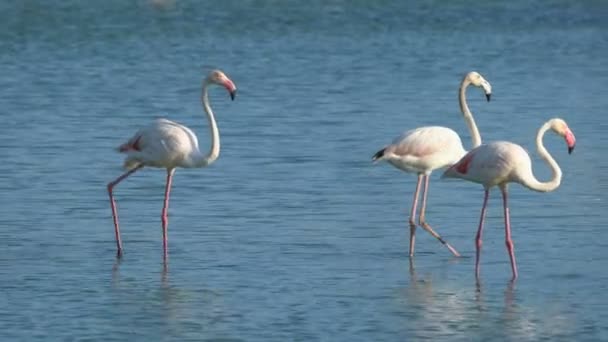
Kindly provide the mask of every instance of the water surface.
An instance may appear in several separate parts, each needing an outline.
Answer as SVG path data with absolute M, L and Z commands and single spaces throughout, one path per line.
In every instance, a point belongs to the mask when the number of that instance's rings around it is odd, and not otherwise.
M 608 73 L 605 62 L 608 51 L 608 5 L 601 2 L 548 1 L 534 5 L 528 2 L 430 1 L 420 3 L 349 1 L 230 1 L 221 3 L 193 1 L 113 1 L 100 2 L 60 1 L 7 2 L 0 5 L 1 113 L 0 162 L 0 236 L 5 244 L 0 256 L 0 332 L 10 341 L 86 340 L 383 341 L 408 340 L 608 340 L 606 225 L 608 164 L 605 158 Z M 510 285 L 499 192 L 492 193 L 486 228 L 480 285 L 474 280 L 474 237 L 483 191 L 477 184 L 439 180 L 439 173 L 433 174 L 427 215 L 430 223 L 464 255 L 458 260 L 420 229 L 415 260 L 407 258 L 407 216 L 416 179 L 387 165 L 371 165 L 371 155 L 406 129 L 434 123 L 454 128 L 469 147 L 470 138 L 457 106 L 457 89 L 463 74 L 472 69 L 480 72 L 494 85 L 493 100 L 487 104 L 480 89 L 468 89 L 469 103 L 485 140 L 509 139 L 534 152 L 534 133 L 543 122 L 556 115 L 566 119 L 577 137 L 577 149 L 569 156 L 562 140 L 549 134 L 544 141 L 563 169 L 562 187 L 552 193 L 533 193 L 519 186 L 512 186 L 511 214 L 521 279 Z M 164 181 L 163 170 L 145 169 L 116 188 L 126 257 L 117 262 L 106 184 L 121 173 L 122 157 L 113 150 L 154 117 L 168 117 L 194 128 L 204 149 L 209 146 L 209 136 L 199 102 L 201 78 L 212 67 L 221 67 L 240 88 L 234 103 L 221 88 L 210 92 L 223 140 L 220 159 L 208 169 L 177 170 L 170 208 L 169 263 L 162 263 L 160 219 Z M 537 177 L 548 180 L 550 172 L 533 153 Z

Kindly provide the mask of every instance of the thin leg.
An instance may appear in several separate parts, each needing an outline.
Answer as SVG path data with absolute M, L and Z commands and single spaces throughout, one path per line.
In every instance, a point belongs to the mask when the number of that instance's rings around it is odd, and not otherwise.
M 414 256 L 415 242 L 415 236 L 416 226 L 414 218 L 415 218 L 418 199 L 423 175 L 419 173 L 415 192 L 412 205 L 409 219 L 410 233 L 410 237 L 409 256 L 412 257 Z
M 168 223 L 167 212 L 168 208 L 170 191 L 171 187 L 173 174 L 175 169 L 168 169 L 167 172 L 166 186 L 165 190 L 164 201 L 161 217 L 163 234 L 163 254 L 165 260 L 167 256 L 167 227 Z
M 422 202 L 420 214 L 419 219 L 419 223 L 422 227 L 424 229 L 446 246 L 454 256 L 459 257 L 460 255 L 453 247 L 438 234 L 434 231 L 430 225 L 426 222 L 425 217 L 426 206 L 428 189 L 429 185 L 429 175 L 425 175 L 425 183 L 423 192 L 422 197 Z
M 503 202 L 505 223 L 505 241 L 508 252 L 510 258 L 513 277 L 512 280 L 515 280 L 518 276 L 517 268 L 514 253 L 514 245 L 511 238 L 510 217 L 508 205 L 508 195 L 507 186 L 505 185 L 500 187 L 501 189 L 503 198 Z
M 475 270 L 476 278 L 479 279 L 479 268 L 480 256 L 482 244 L 482 233 L 486 210 L 489 194 L 489 189 L 485 189 L 484 195 L 484 199 L 481 212 L 480 220 L 475 242 L 476 242 L 476 259 Z
M 120 235 L 119 224 L 116 206 L 115 201 L 113 195 L 113 189 L 116 185 L 129 176 L 144 166 L 140 163 L 138 166 L 128 171 L 107 185 L 113 217 L 113 221 L 115 229 L 115 233 L 117 246 L 117 256 L 121 257 L 122 253 L 122 244 Z

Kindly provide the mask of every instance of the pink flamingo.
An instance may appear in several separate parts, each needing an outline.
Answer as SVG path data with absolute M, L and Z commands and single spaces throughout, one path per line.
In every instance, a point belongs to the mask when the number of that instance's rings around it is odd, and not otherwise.
M 168 223 L 167 212 L 173 175 L 176 167 L 193 168 L 207 167 L 218 158 L 220 150 L 220 142 L 218 128 L 208 100 L 208 87 L 213 84 L 224 86 L 230 94 L 233 101 L 237 90 L 235 85 L 221 70 L 212 70 L 204 80 L 202 86 L 202 104 L 208 119 L 211 133 L 211 147 L 208 153 L 204 154 L 199 150 L 197 137 L 192 130 L 187 127 L 172 121 L 164 119 L 157 119 L 151 124 L 138 131 L 129 141 L 123 144 L 118 148 L 119 152 L 127 154 L 124 165 L 128 171 L 107 185 L 112 211 L 117 247 L 119 257 L 122 253 L 122 247 L 116 206 L 113 196 L 113 188 L 123 180 L 145 166 L 163 168 L 167 170 L 166 184 L 164 196 L 164 203 L 161 216 L 163 236 L 163 248 L 164 256 L 167 256 L 167 227 Z
M 415 245 L 415 233 L 416 227 L 415 218 L 420 188 L 424 177 L 424 187 L 419 218 L 419 225 L 442 243 L 456 256 L 460 256 L 458 252 L 438 234 L 432 229 L 425 219 L 426 202 L 430 175 L 433 170 L 450 166 L 467 153 L 458 134 L 450 128 L 438 126 L 428 126 L 407 131 L 397 138 L 389 145 L 379 151 L 372 157 L 373 161 L 385 160 L 402 171 L 419 174 L 409 219 L 410 237 L 409 257 L 413 257 Z M 478 73 L 474 71 L 466 74 L 461 83 L 459 91 L 459 101 L 461 110 L 471 135 L 473 148 L 481 145 L 481 137 L 466 101 L 465 91 L 470 84 L 483 88 L 488 102 L 491 97 L 491 85 Z
M 482 231 L 490 188 L 497 186 L 501 189 L 504 209 L 506 245 L 510 258 L 513 277 L 513 281 L 518 276 L 511 235 L 507 185 L 512 182 L 521 184 L 529 189 L 540 192 L 549 192 L 558 188 L 561 182 L 562 174 L 560 167 L 544 147 L 542 140 L 546 131 L 550 129 L 564 138 L 568 147 L 568 153 L 572 152 L 575 146 L 575 137 L 564 120 L 555 117 L 543 124 L 538 131 L 536 138 L 536 144 L 539 155 L 551 168 L 553 175 L 552 180 L 545 182 L 541 182 L 536 179 L 533 173 L 531 160 L 527 152 L 519 145 L 510 142 L 500 141 L 482 145 L 470 151 L 459 161 L 445 171 L 442 177 L 459 178 L 482 184 L 485 190 L 479 225 L 476 237 L 476 277 L 479 278 L 479 264 L 482 241 Z

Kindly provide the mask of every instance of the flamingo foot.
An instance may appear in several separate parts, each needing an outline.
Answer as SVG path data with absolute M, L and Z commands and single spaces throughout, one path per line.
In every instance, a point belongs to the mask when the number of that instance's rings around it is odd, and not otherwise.
M 459 257 L 461 256 L 457 251 L 456 249 L 452 247 L 449 243 L 445 242 L 445 245 L 455 257 Z

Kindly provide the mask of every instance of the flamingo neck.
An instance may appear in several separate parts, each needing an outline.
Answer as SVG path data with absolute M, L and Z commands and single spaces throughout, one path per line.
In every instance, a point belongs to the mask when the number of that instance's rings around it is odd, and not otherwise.
M 194 164 L 198 167 L 202 167 L 207 166 L 214 162 L 219 156 L 220 150 L 220 141 L 219 132 L 215 118 L 212 110 L 209 103 L 208 96 L 208 92 L 209 82 L 205 80 L 202 87 L 202 91 L 201 98 L 203 107 L 208 120 L 210 130 L 211 134 L 211 146 L 209 151 L 206 155 L 200 154 L 195 158 Z
M 461 111 L 463 115 L 471 136 L 472 142 L 472 149 L 477 147 L 481 145 L 482 141 L 481 137 L 473 116 L 468 106 L 466 99 L 466 89 L 471 83 L 466 76 L 461 83 L 459 90 L 459 102 Z
M 547 121 L 538 131 L 536 138 L 537 151 L 541 158 L 548 164 L 552 171 L 552 178 L 546 182 L 539 182 L 531 171 L 529 176 L 522 180 L 523 185 L 532 190 L 542 192 L 549 192 L 555 190 L 560 186 L 562 175 L 562 171 L 557 163 L 544 147 L 543 138 L 546 132 L 551 126 L 551 121 Z

